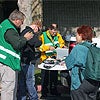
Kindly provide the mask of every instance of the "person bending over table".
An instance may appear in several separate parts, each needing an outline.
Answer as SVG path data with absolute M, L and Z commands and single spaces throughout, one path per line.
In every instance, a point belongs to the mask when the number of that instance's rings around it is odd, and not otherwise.
M 41 42 L 42 40 L 42 45 L 40 46 L 41 56 L 40 58 L 41 62 L 42 62 L 48 58 L 49 57 L 57 58 L 56 57 L 56 53 L 55 49 L 58 47 L 64 48 L 65 46 L 66 48 L 64 40 L 63 41 L 62 37 L 58 32 L 57 28 L 55 28 L 52 24 L 48 29 L 47 31 L 43 32 L 41 36 L 40 35 Z M 57 85 L 58 75 L 58 71 L 50 71 L 42 69 L 41 72 L 42 84 L 41 82 L 42 86 L 42 92 L 41 90 L 42 95 L 41 98 L 44 97 L 46 97 L 48 92 L 48 89 L 47 86 L 48 88 L 49 76 L 50 73 L 50 93 L 53 95 L 59 95 L 57 91 Z M 46 51 L 51 51 L 53 52 L 46 53 Z

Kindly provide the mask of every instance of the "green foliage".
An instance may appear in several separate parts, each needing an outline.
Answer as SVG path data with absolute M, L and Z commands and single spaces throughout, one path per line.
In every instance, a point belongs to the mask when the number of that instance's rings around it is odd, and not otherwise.
M 36 68 L 35 71 L 35 83 L 36 85 L 40 85 L 41 83 L 41 69 Z M 58 72 L 58 83 L 60 83 L 60 72 Z
M 41 83 L 41 70 L 37 68 L 36 70 L 35 68 L 35 83 L 36 85 L 40 85 Z

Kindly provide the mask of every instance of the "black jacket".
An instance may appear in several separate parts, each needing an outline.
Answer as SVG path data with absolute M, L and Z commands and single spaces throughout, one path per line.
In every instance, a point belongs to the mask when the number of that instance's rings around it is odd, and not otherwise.
M 21 63 L 24 64 L 22 63 L 26 64 L 30 64 L 30 62 L 34 64 L 35 64 L 36 60 L 40 57 L 41 54 L 39 50 L 37 53 L 35 49 L 39 47 L 42 43 L 39 39 L 38 34 L 34 33 L 33 29 L 28 26 L 26 26 L 26 28 L 22 31 L 21 35 L 23 35 L 28 32 L 32 32 L 34 34 L 33 38 L 29 40 L 25 46 L 23 48 L 21 52 Z

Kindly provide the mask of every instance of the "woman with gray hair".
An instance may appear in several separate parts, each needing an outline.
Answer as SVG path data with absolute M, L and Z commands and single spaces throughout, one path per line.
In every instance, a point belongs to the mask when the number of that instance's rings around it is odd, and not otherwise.
M 16 78 L 17 74 L 16 71 L 19 71 L 21 69 L 20 66 L 20 51 L 22 47 L 26 44 L 28 40 L 29 40 L 34 36 L 30 33 L 28 33 L 23 36 L 20 37 L 19 33 L 18 32 L 18 28 L 20 28 L 23 23 L 25 17 L 23 13 L 17 10 L 15 10 L 10 14 L 9 18 L 4 20 L 0 25 L 1 26 L 0 29 L 0 34 L 1 32 L 0 37 L 0 66 L 1 82 L 1 88 L 2 86 L 1 93 L 1 100 L 16 100 L 16 82 L 17 84 Z

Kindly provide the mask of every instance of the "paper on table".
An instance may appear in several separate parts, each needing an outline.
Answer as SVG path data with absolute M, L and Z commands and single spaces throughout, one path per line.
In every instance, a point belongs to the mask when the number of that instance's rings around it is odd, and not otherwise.
M 100 39 L 98 38 L 92 38 L 92 43 L 97 43 L 96 47 L 99 47 L 100 49 Z
M 61 59 L 61 60 L 65 58 L 67 55 L 68 57 L 68 49 L 66 48 L 56 48 L 57 55 L 57 59 Z

